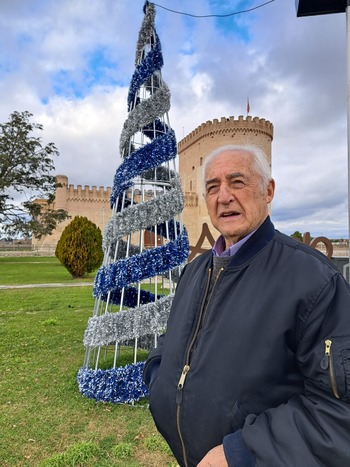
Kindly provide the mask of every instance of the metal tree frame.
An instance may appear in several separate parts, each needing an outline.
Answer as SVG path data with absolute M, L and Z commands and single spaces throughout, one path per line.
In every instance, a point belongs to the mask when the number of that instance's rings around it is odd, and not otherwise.
M 115 402 L 133 402 L 146 395 L 147 390 L 142 381 L 143 362 L 139 362 L 139 348 L 147 349 L 157 345 L 157 335 L 164 330 L 177 280 L 189 253 L 187 232 L 182 223 L 183 195 L 176 167 L 177 146 L 175 136 L 169 122 L 170 92 L 160 73 L 163 63 L 160 42 L 154 26 L 155 6 L 147 1 L 144 7 L 145 16 L 139 34 L 136 51 L 135 70 L 129 89 L 128 102 L 129 113 L 121 134 L 119 150 L 123 161 L 116 172 L 111 196 L 112 216 L 105 229 L 104 242 L 104 262 L 96 276 L 94 285 L 95 305 L 84 336 L 86 351 L 84 364 L 78 375 L 79 387 L 82 393 L 94 399 Z M 122 348 L 133 345 L 133 362 L 125 367 L 120 367 L 119 360 Z M 109 369 L 102 369 L 112 361 Z

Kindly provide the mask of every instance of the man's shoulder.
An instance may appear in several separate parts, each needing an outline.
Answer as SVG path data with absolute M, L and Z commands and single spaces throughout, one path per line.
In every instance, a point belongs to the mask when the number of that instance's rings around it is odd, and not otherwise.
M 276 234 L 275 238 L 277 242 L 281 244 L 304 252 L 307 254 L 309 254 L 321 257 L 325 257 L 325 255 L 319 251 L 292 237 L 280 232 L 281 231 L 275 230 Z
M 302 242 L 291 237 L 276 230 L 275 243 L 291 253 L 292 258 L 293 256 L 298 263 L 304 259 L 310 265 L 310 261 L 320 265 L 321 264 L 325 267 L 335 272 L 339 272 L 336 267 L 323 253 L 318 250 L 307 245 Z

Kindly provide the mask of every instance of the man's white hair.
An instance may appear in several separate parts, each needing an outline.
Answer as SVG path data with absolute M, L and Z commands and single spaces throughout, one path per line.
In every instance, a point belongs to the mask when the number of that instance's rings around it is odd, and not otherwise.
M 206 185 L 206 174 L 208 165 L 214 161 L 218 156 L 224 152 L 230 151 L 237 152 L 245 152 L 252 156 L 253 161 L 255 169 L 257 173 L 261 178 L 261 189 L 264 190 L 267 186 L 271 178 L 271 169 L 266 155 L 264 151 L 260 148 L 256 146 L 246 144 L 248 145 L 228 145 L 220 147 L 211 152 L 207 157 L 204 162 L 203 169 L 203 193 L 205 197 L 206 191 L 205 189 Z M 235 154 L 232 154 L 232 157 L 235 157 Z

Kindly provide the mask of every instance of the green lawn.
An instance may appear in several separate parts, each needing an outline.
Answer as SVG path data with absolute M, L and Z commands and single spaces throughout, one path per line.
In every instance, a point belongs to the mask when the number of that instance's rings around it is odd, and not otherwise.
M 98 403 L 81 395 L 76 384 L 76 373 L 82 365 L 85 351 L 82 341 L 87 321 L 92 314 L 93 302 L 91 286 L 14 289 L 0 290 L 0 353 L 1 357 L 0 402 L 1 406 L 0 427 L 0 457 L 2 466 L 79 466 L 94 467 L 112 466 L 129 467 L 176 466 L 175 461 L 164 441 L 158 434 L 145 404 L 132 406 Z M 52 283 L 73 281 L 63 267 L 53 258 L 0 258 L 0 283 L 4 284 L 3 280 L 11 270 L 11 284 L 40 283 Z
M 0 257 L 0 285 L 15 285 L 49 283 L 63 283 L 86 282 L 92 282 L 96 273 L 91 273 L 82 279 L 76 279 L 72 277 L 65 267 L 64 268 L 56 257 Z

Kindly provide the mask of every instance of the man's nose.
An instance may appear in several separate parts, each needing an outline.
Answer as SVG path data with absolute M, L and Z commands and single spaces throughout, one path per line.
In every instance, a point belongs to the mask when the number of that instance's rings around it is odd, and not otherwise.
M 221 203 L 226 204 L 234 200 L 235 196 L 234 195 L 234 191 L 230 186 L 226 184 L 222 184 L 220 187 L 218 194 L 218 202 Z

